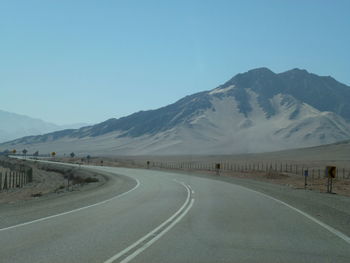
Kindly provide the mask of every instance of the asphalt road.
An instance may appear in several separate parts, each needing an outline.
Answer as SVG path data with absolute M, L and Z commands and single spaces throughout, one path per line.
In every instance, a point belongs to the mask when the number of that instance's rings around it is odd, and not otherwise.
M 70 196 L 42 204 L 30 207 L 9 209 L 7 213 L 0 212 L 0 262 L 99 262 L 103 263 L 114 262 L 241 262 L 350 262 L 350 238 L 343 233 L 288 204 L 256 191 L 228 182 L 183 174 L 159 171 L 103 167 L 89 168 L 111 173 L 115 179 L 109 186 L 90 193 L 86 198 Z

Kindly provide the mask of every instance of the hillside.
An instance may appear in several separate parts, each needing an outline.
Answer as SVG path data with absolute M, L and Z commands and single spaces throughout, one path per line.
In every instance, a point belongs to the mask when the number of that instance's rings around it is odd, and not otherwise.
M 0 149 L 17 148 L 26 148 L 30 151 L 50 152 L 54 150 L 60 153 L 73 152 L 83 154 L 91 153 L 99 155 L 181 154 L 223 154 L 264 152 L 320 145 L 350 139 L 350 110 L 348 102 L 350 98 L 350 88 L 329 77 L 318 76 L 304 70 L 294 69 L 283 73 L 277 74 L 266 68 L 259 68 L 237 75 L 217 88 L 187 96 L 172 104 L 155 110 L 141 111 L 119 119 L 111 119 L 95 125 L 81 128 L 59 131 L 39 136 L 26 137 L 0 145 Z

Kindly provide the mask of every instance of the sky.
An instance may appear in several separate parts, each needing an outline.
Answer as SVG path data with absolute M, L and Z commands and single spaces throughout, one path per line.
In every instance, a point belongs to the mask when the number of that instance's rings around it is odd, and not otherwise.
M 302 68 L 319 75 L 331 76 L 350 86 L 350 1 L 343 0 L 259 0 L 225 1 L 221 0 L 153 1 L 116 0 L 112 1 L 66 0 L 12 0 L 6 1 L 0 0 L 0 109 L 46 120 L 58 124 L 83 123 L 96 123 L 112 118 L 118 118 L 142 110 L 154 109 L 170 104 L 187 95 L 215 88 L 237 74 L 259 67 L 267 67 L 277 73 L 294 68 Z

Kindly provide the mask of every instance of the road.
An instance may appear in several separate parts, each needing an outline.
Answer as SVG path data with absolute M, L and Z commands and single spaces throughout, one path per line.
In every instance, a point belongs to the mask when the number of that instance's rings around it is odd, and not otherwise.
M 272 197 L 244 187 L 218 180 L 169 172 L 148 170 L 105 167 L 89 167 L 113 175 L 117 182 L 99 190 L 83 200 L 72 198 L 72 202 L 60 203 L 64 198 L 49 207 L 35 206 L 24 209 L 24 213 L 9 212 L 7 216 L 0 214 L 0 262 L 58 262 L 98 262 L 102 263 L 119 262 L 286 262 L 350 262 L 350 238 L 328 224 L 324 224 L 308 214 Z

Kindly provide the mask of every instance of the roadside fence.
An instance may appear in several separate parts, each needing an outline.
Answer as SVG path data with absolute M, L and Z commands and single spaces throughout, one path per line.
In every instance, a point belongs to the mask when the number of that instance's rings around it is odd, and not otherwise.
M 296 164 L 284 162 L 208 162 L 190 161 L 186 162 L 166 161 L 133 161 L 134 165 L 147 168 L 176 169 L 185 170 L 221 171 L 226 172 L 249 172 L 283 173 L 291 175 L 295 175 L 304 176 L 306 170 L 310 179 L 320 179 L 325 177 L 325 169 L 326 165 L 323 166 L 317 165 Z M 350 179 L 350 169 L 343 167 L 337 167 L 336 172 L 336 179 Z
M 22 165 L 19 165 L 3 161 L 0 161 L 0 191 L 12 189 L 17 188 L 21 188 L 26 184 L 32 182 L 33 178 L 33 168 Z

